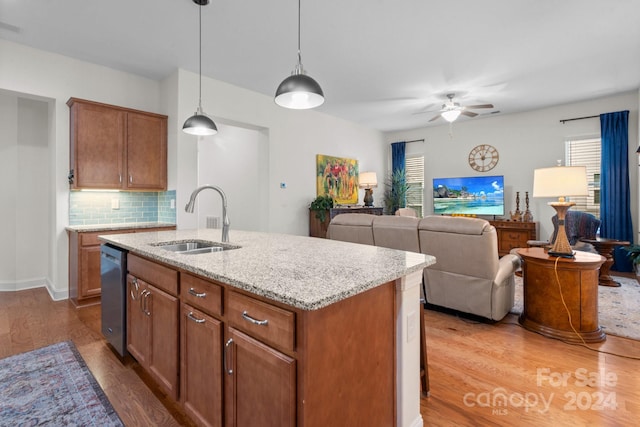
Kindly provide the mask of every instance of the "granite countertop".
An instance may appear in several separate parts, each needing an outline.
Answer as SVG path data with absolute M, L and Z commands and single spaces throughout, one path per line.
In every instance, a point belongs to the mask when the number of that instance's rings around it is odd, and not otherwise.
M 214 229 L 197 229 L 125 234 L 100 235 L 101 240 L 143 256 L 252 293 L 305 310 L 315 310 L 422 269 L 435 263 L 435 256 L 318 238 L 279 234 L 231 230 L 229 245 L 240 248 L 225 251 L 199 254 L 178 254 L 162 248 L 157 243 L 174 243 L 187 240 L 199 240 L 221 242 L 221 231 Z
M 129 223 L 98 224 L 90 225 L 71 225 L 66 227 L 66 230 L 70 231 L 81 232 L 115 231 L 125 229 L 142 229 L 146 228 L 169 227 L 174 227 L 177 225 L 173 223 L 155 222 L 131 222 Z

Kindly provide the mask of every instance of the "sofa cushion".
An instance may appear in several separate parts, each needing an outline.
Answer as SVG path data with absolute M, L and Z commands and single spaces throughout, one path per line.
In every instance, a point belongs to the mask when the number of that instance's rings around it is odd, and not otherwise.
M 376 216 L 373 220 L 373 233 L 375 245 L 395 249 L 413 252 L 420 252 L 418 233 L 418 227 L 419 219 L 414 217 L 392 216 Z
M 443 232 L 470 235 L 481 235 L 491 226 L 489 222 L 483 219 L 476 218 L 441 216 L 431 215 L 420 220 L 419 229 L 423 230 Z
M 371 245 L 374 245 L 373 230 L 372 225 L 375 215 L 367 214 L 348 213 L 338 215 L 333 218 L 328 226 L 327 237 L 334 240 Z

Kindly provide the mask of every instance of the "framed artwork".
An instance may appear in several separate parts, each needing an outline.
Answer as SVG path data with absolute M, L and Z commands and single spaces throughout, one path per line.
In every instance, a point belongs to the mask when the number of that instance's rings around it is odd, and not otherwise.
M 316 157 L 316 174 L 317 196 L 330 195 L 334 200 L 336 204 L 357 204 L 358 200 L 358 177 L 359 173 L 357 160 L 353 159 L 336 157 L 318 154 Z

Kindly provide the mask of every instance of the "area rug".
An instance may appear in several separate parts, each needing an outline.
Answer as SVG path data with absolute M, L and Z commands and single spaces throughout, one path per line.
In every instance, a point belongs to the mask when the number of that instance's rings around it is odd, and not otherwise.
M 74 425 L 79 426 L 124 426 L 72 342 L 63 342 L 0 360 L 0 426 L 33 426 L 37 425 L 56 426 Z
M 621 283 L 621 287 L 614 287 L 598 286 L 599 295 L 598 304 L 598 318 L 601 328 L 608 334 L 640 340 L 640 286 L 635 278 L 612 276 L 615 281 Z M 510 312 L 518 314 L 522 313 L 523 307 L 522 278 L 516 276 L 515 304 Z

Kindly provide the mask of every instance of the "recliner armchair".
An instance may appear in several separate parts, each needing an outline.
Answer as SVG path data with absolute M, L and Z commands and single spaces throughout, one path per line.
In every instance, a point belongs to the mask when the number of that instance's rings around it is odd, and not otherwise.
M 594 239 L 596 238 L 601 221 L 592 214 L 585 212 L 568 210 L 565 215 L 565 230 L 570 244 L 573 249 L 589 252 L 596 252 L 592 245 L 580 241 L 581 238 Z M 552 217 L 552 222 L 554 226 L 554 231 L 549 241 L 528 241 L 528 246 L 544 246 L 549 245 L 556 240 L 558 229 L 558 219 L 557 214 Z
M 521 261 L 517 255 L 508 254 L 499 259 L 498 252 L 497 234 L 495 228 L 486 220 L 475 218 L 439 216 L 428 216 L 419 222 L 419 235 L 421 252 L 435 256 L 438 262 L 424 269 L 424 277 L 426 297 L 428 303 L 487 318 L 496 321 L 501 319 L 513 308 L 515 287 L 514 273 L 520 267 Z

